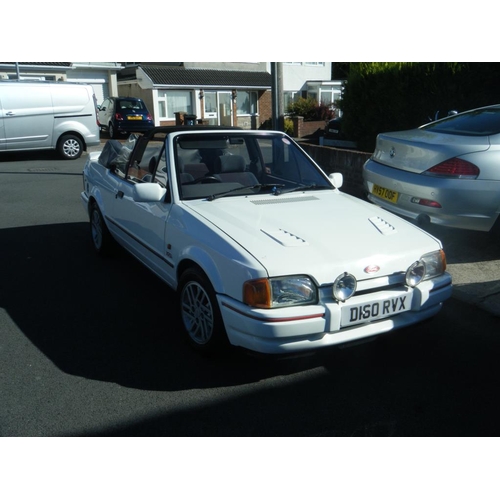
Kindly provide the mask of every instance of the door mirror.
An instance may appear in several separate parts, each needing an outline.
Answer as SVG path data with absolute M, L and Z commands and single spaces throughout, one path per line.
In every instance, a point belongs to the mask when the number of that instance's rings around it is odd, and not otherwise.
M 336 172 L 329 175 L 330 182 L 338 189 L 343 185 L 343 177 L 342 173 L 340 173 Z
M 166 193 L 166 189 L 162 187 L 157 183 L 153 182 L 154 183 L 143 183 L 135 184 L 133 188 L 133 200 L 137 202 L 157 202 L 161 201 L 164 197 Z

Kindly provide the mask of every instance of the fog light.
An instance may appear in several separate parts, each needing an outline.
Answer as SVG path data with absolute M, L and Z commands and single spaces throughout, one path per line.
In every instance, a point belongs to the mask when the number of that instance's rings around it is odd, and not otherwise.
M 425 275 L 425 263 L 421 261 L 417 261 L 411 265 L 408 269 L 406 273 L 406 282 L 408 286 L 413 287 L 417 286 L 421 282 Z
M 350 298 L 355 293 L 357 286 L 357 282 L 355 277 L 349 273 L 345 272 L 336 279 L 333 285 L 333 294 L 335 298 L 339 301 L 343 302 Z

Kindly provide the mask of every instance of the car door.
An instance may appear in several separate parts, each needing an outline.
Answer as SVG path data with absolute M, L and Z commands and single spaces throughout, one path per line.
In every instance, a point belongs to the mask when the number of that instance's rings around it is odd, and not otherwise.
M 173 264 L 167 256 L 167 249 L 165 243 L 165 236 L 167 221 L 171 207 L 168 191 L 168 183 L 163 142 L 152 141 L 146 145 L 141 157 L 134 156 L 128 166 L 125 179 L 118 185 L 113 204 L 112 217 L 123 245 L 142 262 L 168 283 L 172 285 L 174 281 Z M 147 183 L 163 190 L 163 197 L 158 200 L 138 200 L 138 193 Z
M 99 110 L 98 117 L 100 125 L 103 126 L 107 127 L 107 126 L 109 122 L 111 112 L 112 114 L 113 108 L 111 99 L 107 98 L 103 102 L 99 108 Z
M 50 84 L 38 84 L 30 85 L 22 82 L 21 84 L 9 86 L 8 91 L 2 96 L 2 114 L 4 123 L 5 145 L 5 150 L 34 149 L 40 149 L 51 148 L 54 123 L 54 118 Z

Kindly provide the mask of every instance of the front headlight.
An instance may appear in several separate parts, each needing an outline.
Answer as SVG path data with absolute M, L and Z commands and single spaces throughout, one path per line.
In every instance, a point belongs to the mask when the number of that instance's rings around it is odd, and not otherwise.
M 418 261 L 411 265 L 407 271 L 406 276 L 406 281 L 407 285 L 413 287 L 417 286 L 420 282 L 443 274 L 446 269 L 446 257 L 444 252 L 442 249 L 438 251 L 426 254 Z
M 301 305 L 312 304 L 317 302 L 317 291 L 316 287 L 310 278 L 306 276 L 288 276 L 290 277 L 268 278 L 246 281 L 243 287 L 243 301 L 249 306 L 262 308 L 271 308 Z
M 440 275 L 444 273 L 446 269 L 446 258 L 445 253 L 441 248 L 441 250 L 424 255 L 421 259 L 426 265 L 426 273 L 423 279 L 429 279 Z

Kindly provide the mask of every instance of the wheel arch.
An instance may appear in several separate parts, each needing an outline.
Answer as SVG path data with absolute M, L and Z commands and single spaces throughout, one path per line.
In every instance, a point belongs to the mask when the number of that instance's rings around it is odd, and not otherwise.
M 88 214 L 90 215 L 90 211 L 93 203 L 94 204 L 95 203 L 101 212 L 104 218 L 105 214 L 105 211 L 104 206 L 100 192 L 96 190 L 90 193 L 88 198 L 87 209 Z
M 204 274 L 210 282 L 216 293 L 220 293 L 224 291 L 223 281 L 216 264 L 207 252 L 204 252 L 201 248 L 191 247 L 179 262 L 176 271 L 176 275 L 177 287 L 181 279 L 182 274 L 189 268 L 196 268 Z
M 82 147 L 84 151 L 87 151 L 87 145 L 84 136 L 79 132 L 75 130 L 71 130 L 73 131 L 65 131 L 61 133 L 56 142 L 56 148 L 59 148 L 60 145 L 66 136 L 74 136 L 78 138 L 82 143 Z

